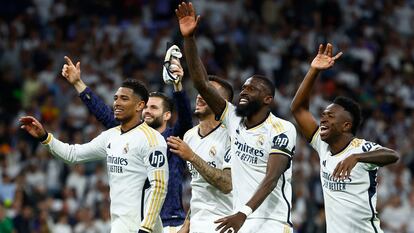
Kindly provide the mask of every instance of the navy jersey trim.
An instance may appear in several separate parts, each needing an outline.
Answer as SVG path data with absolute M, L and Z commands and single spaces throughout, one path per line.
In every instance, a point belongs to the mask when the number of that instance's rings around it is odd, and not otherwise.
M 121 128 L 121 135 L 126 133 L 136 128 L 144 122 L 145 121 L 140 121 L 140 122 L 136 124 L 136 125 L 129 129 L 125 131 L 124 132 Z
M 378 233 L 378 231 L 374 223 L 374 219 L 376 218 L 375 211 L 372 202 L 372 198 L 376 193 L 376 188 L 377 184 L 376 180 L 377 174 L 377 169 L 370 171 L 367 172 L 369 173 L 370 185 L 368 189 L 369 201 L 371 211 L 372 215 L 370 221 L 375 233 Z
M 148 177 L 145 182 L 142 190 L 141 203 L 141 222 L 142 222 L 144 218 L 144 214 L 145 206 L 144 208 L 145 200 L 145 193 L 147 189 L 151 187 Z
M 292 227 L 293 227 L 293 223 L 290 220 L 291 210 L 291 206 L 289 202 L 286 197 L 284 190 L 286 182 L 284 172 L 282 175 L 282 189 L 281 187 L 282 191 L 282 195 L 284 199 L 286 202 L 288 208 L 288 212 L 287 223 Z
M 200 133 L 200 128 L 198 127 L 197 133 L 201 139 L 203 139 L 212 133 L 216 130 L 221 127 L 222 123 L 219 123 L 219 124 L 205 135 L 203 137 Z

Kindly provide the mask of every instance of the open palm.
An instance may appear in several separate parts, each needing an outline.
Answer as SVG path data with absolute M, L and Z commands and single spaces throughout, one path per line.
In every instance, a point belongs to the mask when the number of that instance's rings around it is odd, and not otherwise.
M 317 56 L 314 59 L 311 64 L 311 67 L 320 70 L 324 70 L 329 68 L 333 66 L 335 62 L 335 60 L 339 58 L 342 54 L 342 52 L 340 52 L 336 55 L 333 58 L 332 53 L 332 51 L 333 49 L 331 44 L 329 42 L 324 49 L 324 45 L 320 44 Z
M 199 21 L 200 17 L 201 16 L 196 17 L 194 8 L 191 2 L 189 3 L 182 2 L 175 11 L 179 21 L 179 24 L 181 33 L 184 37 L 188 37 L 193 35 Z

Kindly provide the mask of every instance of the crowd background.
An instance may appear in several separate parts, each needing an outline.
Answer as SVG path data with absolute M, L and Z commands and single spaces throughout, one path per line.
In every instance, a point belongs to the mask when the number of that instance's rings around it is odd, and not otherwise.
M 65 55 L 81 61 L 82 79 L 110 105 L 112 94 L 123 79 L 128 77 L 142 80 L 150 90 L 172 93 L 172 87 L 164 85 L 161 77 L 162 63 L 167 41 L 182 44 L 174 11 L 179 2 L 174 0 L 2 0 L 0 10 L 0 184 L 0 233 L 33 233 L 100 233 L 109 232 L 110 223 L 109 212 L 108 181 L 104 162 L 96 162 L 80 165 L 69 166 L 54 158 L 34 140 L 19 130 L 18 117 L 30 114 L 40 119 L 48 131 L 64 141 L 72 143 L 85 143 L 105 129 L 88 112 L 79 99 L 75 90 L 60 74 Z M 311 109 L 317 115 L 336 95 L 346 95 L 354 98 L 362 105 L 364 121 L 358 136 L 399 151 L 401 158 L 397 164 L 379 169 L 378 210 L 385 233 L 414 233 L 414 149 L 414 0 L 319 0 L 311 1 L 289 0 L 194 0 L 195 8 L 202 16 L 197 35 L 199 50 L 209 74 L 218 75 L 232 82 L 237 94 L 244 80 L 254 73 L 263 74 L 272 79 L 278 88 L 273 109 L 276 115 L 294 122 L 288 107 L 316 52 L 319 43 L 332 42 L 336 51 L 345 52 L 332 69 L 322 74 L 313 93 Z M 298 143 L 293 163 L 293 187 L 294 191 L 293 218 L 295 232 L 306 233 L 324 232 L 323 200 L 319 176 L 319 159 L 302 138 Z M 196 95 L 188 78 L 184 77 L 185 88 L 194 100 Z M 184 198 L 187 205 L 190 197 L 188 181 Z

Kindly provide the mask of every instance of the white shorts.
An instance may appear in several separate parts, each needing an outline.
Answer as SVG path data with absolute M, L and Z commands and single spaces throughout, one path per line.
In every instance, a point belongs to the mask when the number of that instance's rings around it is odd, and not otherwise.
M 219 233 L 214 229 L 219 225 L 213 222 L 221 217 L 212 217 L 212 219 L 208 220 L 207 219 L 203 220 L 194 220 L 190 218 L 190 228 L 189 233 Z
M 167 226 L 163 228 L 163 233 L 176 233 L 181 229 L 182 225 L 178 225 L 180 226 Z
M 239 233 L 259 233 L 257 232 L 264 233 L 293 233 L 293 230 L 291 226 L 285 223 L 283 223 L 279 221 L 271 219 L 246 219 L 246 221 L 238 232 Z

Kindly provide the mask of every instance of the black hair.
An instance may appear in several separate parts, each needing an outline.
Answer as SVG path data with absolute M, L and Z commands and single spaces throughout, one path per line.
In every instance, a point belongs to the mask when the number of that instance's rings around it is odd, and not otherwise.
M 355 135 L 360 125 L 362 117 L 361 114 L 361 110 L 359 104 L 354 101 L 353 99 L 343 96 L 339 96 L 334 99 L 333 103 L 338 105 L 344 108 L 345 110 L 346 111 L 350 113 L 352 118 L 352 126 L 351 130 L 353 135 Z
M 170 111 L 171 112 L 173 111 L 174 105 L 171 99 L 163 93 L 161 92 L 151 92 L 150 94 L 149 92 L 149 97 L 157 97 L 162 99 L 162 103 L 164 112 Z
M 275 86 L 271 80 L 270 80 L 266 77 L 262 75 L 253 75 L 252 78 L 260 79 L 264 85 L 268 90 L 267 90 L 269 94 L 273 97 L 275 96 Z
M 232 86 L 229 82 L 218 76 L 212 75 L 208 75 L 208 80 L 211 81 L 216 82 L 224 89 L 226 93 L 228 98 L 227 100 L 230 102 L 232 102 L 234 95 L 234 91 Z
M 133 90 L 134 94 L 138 95 L 141 99 L 141 100 L 145 102 L 145 105 L 148 101 L 149 95 L 147 90 L 144 84 L 141 82 L 135 79 L 127 79 L 122 82 L 121 87 L 129 88 Z

